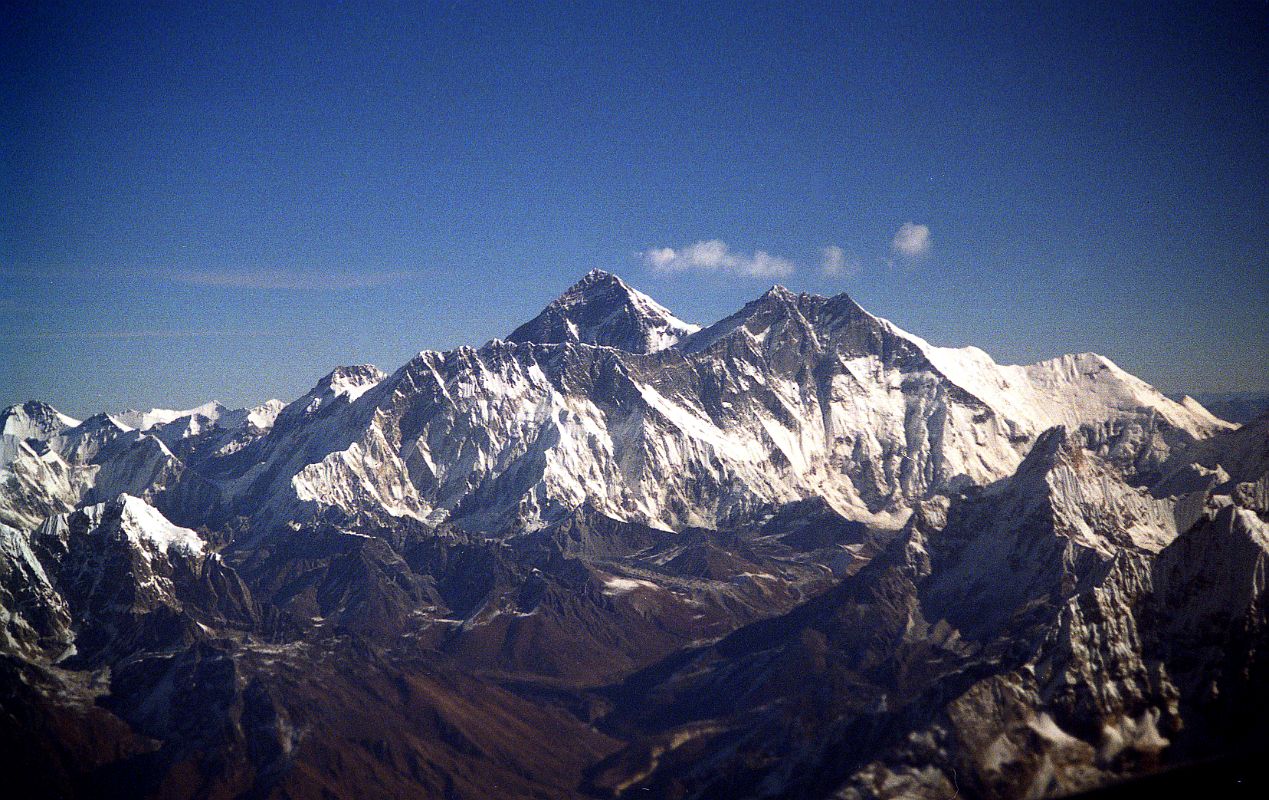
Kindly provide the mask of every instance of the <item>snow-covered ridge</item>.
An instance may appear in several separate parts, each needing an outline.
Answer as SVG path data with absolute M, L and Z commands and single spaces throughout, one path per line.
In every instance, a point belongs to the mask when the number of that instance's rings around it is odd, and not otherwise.
M 331 392 L 337 396 L 346 396 L 350 401 L 355 400 L 382 380 L 387 374 L 372 365 L 365 364 L 338 368 L 327 376 L 326 384 Z
M 5 432 L 0 437 L 0 524 L 30 531 L 47 517 L 126 492 L 148 498 L 174 487 L 186 469 L 182 459 L 189 456 L 225 456 L 268 432 L 283 404 L 274 400 L 251 409 L 228 410 L 214 401 L 186 411 L 155 409 L 146 412 L 100 413 L 80 422 L 43 403 L 30 402 L 1 411 Z
M 124 430 L 149 431 L 158 428 L 168 429 L 162 437 L 165 441 L 196 436 L 216 428 L 231 431 L 246 427 L 263 431 L 270 427 L 285 404 L 278 400 L 271 400 L 251 408 L 229 409 L 218 402 L 212 401 L 191 409 L 177 410 L 156 408 L 145 411 L 132 410 L 108 414 L 109 419 Z
M 184 410 L 178 410 L 155 408 L 145 411 L 131 410 L 110 414 L 111 419 L 125 429 L 136 430 L 148 430 L 156 426 L 170 423 L 179 419 L 189 418 L 203 420 L 213 423 L 227 410 L 217 402 L 211 401 L 195 408 Z
M 1024 424 L 1028 433 L 1037 434 L 1057 424 L 1075 428 L 1089 420 L 1147 408 L 1156 409 L 1171 425 L 1194 432 L 1202 438 L 1236 426 L 1217 418 L 1195 401 L 1179 403 L 1168 398 L 1160 391 L 1120 368 L 1109 359 L 1095 353 L 1069 354 L 1023 366 L 998 364 L 984 351 L 976 347 L 954 348 L 938 347 L 883 320 L 897 334 L 917 344 L 928 359 L 947 378 L 991 407 Z
M 30 401 L 0 411 L 0 434 L 15 440 L 32 440 L 49 443 L 54 449 L 63 450 L 68 442 L 75 442 L 94 432 L 106 429 L 116 432 L 147 431 L 169 428 L 162 438 L 173 438 L 174 424 L 181 423 L 178 438 L 196 436 L 215 428 L 230 431 L 247 426 L 263 431 L 270 427 L 285 404 L 278 400 L 269 400 L 253 408 L 229 409 L 214 400 L 186 411 L 155 408 L 144 411 L 133 410 L 100 413 L 82 421 L 72 418 L 41 402 Z M 355 395 L 366 389 L 355 386 L 337 386 L 334 391 Z
M 297 409 L 304 414 L 312 414 L 341 398 L 349 402 L 353 402 L 380 383 L 387 375 L 372 364 L 363 364 L 338 367 L 319 381 L 317 385 L 302 397 L 279 412 L 294 413 L 289 409 Z
M 1120 467 L 1143 472 L 1161 469 L 1170 452 L 1230 427 L 1194 403 L 1177 403 L 1097 354 L 1070 355 L 1027 366 L 999 365 L 980 349 L 936 347 L 863 309 L 846 294 L 825 298 L 774 287 L 736 313 L 704 329 L 696 329 L 609 273 L 592 271 L 505 342 L 421 354 L 390 376 L 368 364 L 336 368 L 296 401 L 231 412 L 214 403 L 186 412 L 155 411 L 98 419 L 46 436 L 49 450 L 65 458 L 73 477 L 58 503 L 107 497 L 121 491 L 148 496 L 144 474 L 163 475 L 157 493 L 194 481 L 209 507 L 222 503 L 235 513 L 280 522 L 326 509 L 428 520 L 454 518 L 481 529 L 533 524 L 584 505 L 611 517 L 664 529 L 724 525 L 782 504 L 818 498 L 846 517 L 899 526 L 914 503 L 935 493 L 991 483 L 1013 473 L 1040 433 L 1059 425 Z M 123 437 L 118 431 L 130 423 L 146 427 Z M 14 519 L 28 520 L 35 511 L 14 512 Z
M 274 423 L 278 414 L 286 405 L 282 400 L 271 399 L 256 407 L 222 411 L 217 422 L 219 426 L 228 430 L 232 430 L 244 427 L 250 427 L 261 431 L 269 429 Z
M 215 401 L 210 401 L 194 408 L 181 410 L 153 408 L 144 411 L 131 409 L 120 412 L 108 412 L 91 418 L 104 417 L 124 431 L 134 430 L 145 431 L 181 420 L 195 420 L 205 429 L 218 422 L 222 428 L 233 428 L 249 423 L 260 429 L 268 428 L 285 404 L 278 400 L 269 400 L 253 408 L 230 409 Z M 83 425 L 85 421 L 75 419 L 42 402 L 29 401 L 0 410 L 0 435 L 45 441 Z M 351 383 L 346 386 L 335 387 L 337 391 L 356 391 L 356 386 Z
M 345 444 L 319 449 L 289 484 L 297 500 L 356 512 L 367 508 L 430 519 L 460 516 L 477 526 L 533 521 L 585 503 L 612 517 L 674 530 L 685 525 L 716 526 L 760 508 L 818 496 L 845 516 L 895 525 L 912 499 L 951 485 L 985 484 L 1012 473 L 1038 434 L 1055 425 L 1093 429 L 1087 438 L 1132 435 L 1109 443 L 1133 453 L 1138 439 L 1160 449 L 1209 435 L 1221 425 L 1169 400 L 1099 357 L 1071 357 L 1030 367 L 999 367 L 983 351 L 938 349 L 862 309 L 846 295 L 825 298 L 774 288 L 731 317 L 653 354 L 549 339 L 543 348 L 499 341 L 444 353 L 424 352 L 336 418 L 324 421 Z M 567 310 L 589 295 L 573 287 L 555 306 Z M 303 442 L 276 447 L 292 454 L 317 441 L 306 433 Z M 592 274 L 583 283 L 612 281 Z M 1155 416 L 1171 427 L 1156 431 Z

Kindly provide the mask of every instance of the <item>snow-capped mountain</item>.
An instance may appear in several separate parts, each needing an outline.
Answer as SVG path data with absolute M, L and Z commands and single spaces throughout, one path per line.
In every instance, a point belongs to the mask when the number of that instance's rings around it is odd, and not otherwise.
M 7 555 L 3 566 L 9 570 L 2 584 L 7 607 L 15 611 L 6 617 L 4 636 L 11 647 L 53 654 L 60 660 L 76 652 L 82 655 L 116 644 L 108 640 L 123 634 L 118 616 L 146 616 L 158 609 L 179 605 L 172 582 L 194 574 L 205 557 L 205 544 L 195 531 L 175 526 L 141 498 L 120 494 L 117 499 L 51 517 L 28 536 L 11 529 L 0 528 L 0 551 Z
M 714 527 L 761 515 L 784 503 L 820 497 L 845 517 L 898 527 L 914 502 L 934 492 L 985 484 L 1012 473 L 1040 432 L 1064 424 L 1099 452 L 1135 472 L 1154 474 L 1169 451 L 1230 427 L 1198 408 L 1173 402 L 1097 355 L 1073 356 L 1026 367 L 1001 367 L 980 351 L 938 349 L 863 310 L 846 295 L 830 298 L 795 295 L 777 286 L 736 314 L 661 351 L 646 353 L 567 342 L 492 342 L 481 348 L 422 353 L 392 375 L 318 414 L 309 425 L 289 424 L 301 410 L 311 415 L 322 406 L 320 386 L 279 414 L 279 425 L 241 458 L 250 468 L 221 485 L 230 505 L 266 509 L 276 517 L 330 509 L 345 513 L 442 520 L 487 530 L 542 523 L 584 503 L 615 519 L 670 529 L 691 525 Z M 617 286 L 616 280 L 593 273 L 578 286 Z M 643 330 L 642 320 L 628 320 L 627 333 Z
M 225 456 L 268 431 L 283 403 L 273 400 L 252 409 L 229 410 L 214 401 L 187 411 L 155 409 L 146 412 L 100 413 L 79 422 L 42 403 L 29 403 L 4 410 L 5 428 L 0 444 L 0 525 L 29 529 L 46 517 L 128 492 L 148 498 L 174 489 L 188 462 L 209 454 Z M 184 483 L 199 486 L 203 483 L 192 473 Z
M 647 353 L 665 349 L 698 330 L 699 326 L 684 322 L 646 295 L 633 289 L 615 275 L 596 268 L 551 303 L 536 317 L 518 328 L 508 336 L 508 341 L 547 344 L 581 343 L 611 347 L 631 353 Z
M 846 295 L 827 299 L 774 288 L 729 318 L 696 332 L 614 276 L 594 270 L 510 338 L 475 349 L 422 353 L 389 377 L 370 366 L 341 368 L 273 416 L 276 423 L 210 449 L 197 438 L 229 415 L 215 403 L 186 412 L 159 411 L 110 416 L 136 447 L 154 437 L 169 451 L 188 450 L 195 475 L 236 512 L 279 520 L 332 509 L 348 515 L 409 516 L 432 522 L 447 519 L 488 531 L 541 523 L 584 504 L 614 518 L 672 530 L 691 525 L 715 527 L 762 515 L 782 504 L 819 497 L 845 517 L 898 527 L 916 501 L 940 491 L 986 484 L 1012 473 L 1041 431 L 1063 424 L 1097 451 L 1135 472 L 1154 474 L 1170 451 L 1229 427 L 1196 405 L 1175 403 L 1097 355 L 1069 356 L 1026 367 L 999 366 L 980 350 L 936 348 L 865 311 Z M 150 444 L 147 459 L 131 454 L 132 469 L 157 468 L 165 453 Z M 106 461 L 84 451 L 79 457 L 113 476 Z M 116 476 L 108 492 L 144 489 Z M 675 332 L 653 348 L 649 331 Z
M 424 351 L 390 374 L 368 365 L 338 367 L 292 403 L 96 414 L 81 422 L 34 401 L 4 411 L 0 487 L 0 669 L 10 687 L 0 706 L 30 734 L 0 728 L 0 751 L 47 765 L 53 794 L 73 795 L 97 778 L 118 795 L 144 784 L 146 795 L 349 794 L 373 785 L 402 796 L 755 796 L 848 797 L 1056 796 L 1192 759 L 1223 757 L 1269 743 L 1269 729 L 1246 710 L 1264 706 L 1269 496 L 1269 416 L 1235 428 L 1188 398 L 1175 402 L 1097 354 L 1069 355 L 1026 366 L 1000 365 L 980 349 L 937 347 L 862 309 L 850 296 L 818 297 L 776 287 L 706 328 L 687 324 L 613 275 L 594 270 L 506 339 L 444 352 Z M 109 730 L 115 750 L 103 752 L 91 730 Z
M 22 439 L 30 439 L 45 440 L 64 430 L 79 425 L 79 421 L 61 413 L 47 404 L 33 401 L 13 406 L 0 413 L 0 435 Z
M 74 428 L 80 425 L 79 421 L 61 413 L 47 404 L 35 401 L 31 401 L 0 410 L 0 467 L 10 464 L 20 454 L 22 444 L 30 440 L 34 442 L 44 442 L 58 435 L 63 431 Z

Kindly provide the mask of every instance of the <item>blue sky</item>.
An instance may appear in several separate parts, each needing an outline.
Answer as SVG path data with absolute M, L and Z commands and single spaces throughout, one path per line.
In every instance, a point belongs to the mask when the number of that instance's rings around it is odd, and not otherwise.
M 712 322 L 778 282 L 800 291 L 849 292 L 869 309 L 941 345 L 978 344 L 1003 362 L 1028 362 L 1066 352 L 1096 350 L 1165 390 L 1218 391 L 1269 388 L 1269 283 L 1265 252 L 1269 223 L 1269 54 L 1266 4 L 1031 5 L 1027 10 L 969 5 L 768 4 L 377 4 L 127 4 L 90 10 L 45 3 L 8 10 L 0 38 L 0 331 L 0 405 L 37 397 L 75 414 L 134 406 L 191 406 L 212 397 L 233 405 L 297 396 L 336 364 L 372 362 L 391 371 L 420 349 L 476 344 L 507 333 L 593 266 L 615 271 L 689 320 Z

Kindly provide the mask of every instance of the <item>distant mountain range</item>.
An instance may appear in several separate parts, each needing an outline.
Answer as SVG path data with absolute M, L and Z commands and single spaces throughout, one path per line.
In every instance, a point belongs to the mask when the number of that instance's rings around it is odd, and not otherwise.
M 978 348 L 939 348 L 867 312 L 845 294 L 827 298 L 775 288 L 708 327 L 688 324 L 614 275 L 594 270 L 507 338 L 475 348 L 423 352 L 389 375 L 370 365 L 339 367 L 292 403 L 99 414 L 80 422 L 34 400 L 0 414 L 0 752 L 44 778 L 32 796 L 813 797 L 1047 797 L 1082 791 L 1180 764 L 1246 756 L 1269 745 L 1265 574 L 1269 564 L 1269 417 L 1165 395 L 1092 352 L 1021 366 L 999 365 Z
M 1269 411 L 1269 391 L 1249 391 L 1243 392 L 1209 393 L 1192 393 L 1192 397 L 1219 418 L 1238 424 L 1244 424 Z M 1180 400 L 1184 395 L 1170 395 L 1173 399 Z

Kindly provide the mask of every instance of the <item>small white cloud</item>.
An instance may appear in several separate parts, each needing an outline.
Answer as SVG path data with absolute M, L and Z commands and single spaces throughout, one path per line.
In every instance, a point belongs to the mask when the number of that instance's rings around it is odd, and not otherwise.
M 654 271 L 670 271 L 677 255 L 673 248 L 666 247 L 664 248 L 654 248 L 650 249 L 644 253 L 645 260 Z
M 852 257 L 848 257 L 843 248 L 835 245 L 830 245 L 821 249 L 820 270 L 826 276 L 831 277 L 852 276 L 858 273 L 859 269 L 858 260 Z
M 666 247 L 648 249 L 641 254 L 646 266 L 654 272 L 664 274 L 694 270 L 727 272 L 746 277 L 760 278 L 783 277 L 793 273 L 796 267 L 791 261 L 760 250 L 748 255 L 732 251 L 724 241 L 716 240 L 700 241 L 680 249 Z
M 795 266 L 791 261 L 777 256 L 773 256 L 764 251 L 759 250 L 754 253 L 751 259 L 746 261 L 742 259 L 742 265 L 741 273 L 749 276 L 762 278 L 771 277 L 781 277 L 791 275 L 795 270 Z
M 911 258 L 916 258 L 924 256 L 930 252 L 932 244 L 929 226 L 907 222 L 901 226 L 892 239 L 892 249 L 895 254 Z

